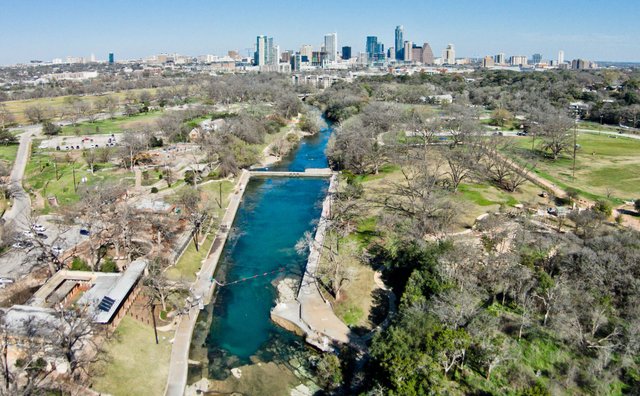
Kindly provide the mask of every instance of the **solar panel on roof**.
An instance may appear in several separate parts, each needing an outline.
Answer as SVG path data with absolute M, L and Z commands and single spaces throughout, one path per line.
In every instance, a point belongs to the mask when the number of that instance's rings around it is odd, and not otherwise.
M 108 312 L 111 308 L 115 302 L 115 300 L 107 296 L 105 296 L 102 300 L 98 306 L 99 309 L 103 311 Z

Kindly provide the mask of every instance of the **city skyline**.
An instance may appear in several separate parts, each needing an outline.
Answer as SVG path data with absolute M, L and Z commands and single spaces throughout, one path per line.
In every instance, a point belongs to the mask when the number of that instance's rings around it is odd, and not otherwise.
M 558 51 L 563 48 L 567 58 L 619 61 L 640 61 L 640 45 L 633 38 L 640 36 L 640 30 L 632 20 L 640 11 L 640 5 L 630 1 L 619 0 L 609 4 L 606 9 L 597 9 L 572 0 L 556 4 L 550 1 L 540 1 L 535 4 L 501 4 L 496 1 L 485 2 L 481 5 L 462 0 L 454 7 L 439 3 L 401 1 L 391 6 L 383 5 L 372 7 L 370 2 L 354 2 L 347 4 L 330 1 L 322 6 L 293 4 L 272 6 L 254 17 L 243 12 L 259 2 L 248 0 L 239 5 L 191 0 L 178 4 L 162 2 L 150 13 L 145 2 L 133 4 L 117 1 L 105 4 L 92 3 L 79 5 L 70 1 L 61 1 L 53 4 L 37 1 L 4 4 L 0 35 L 11 39 L 0 42 L 0 64 L 26 63 L 33 59 L 48 61 L 55 58 L 96 54 L 97 59 L 105 60 L 112 51 L 118 59 L 136 59 L 159 53 L 178 53 L 191 55 L 212 54 L 224 55 L 229 50 L 237 50 L 245 57 L 252 51 L 256 35 L 266 34 L 277 42 L 282 50 L 299 48 L 304 43 L 320 49 L 325 34 L 338 32 L 340 46 L 351 46 L 354 54 L 365 51 L 366 36 L 376 36 L 386 49 L 395 45 L 395 26 L 403 25 L 403 39 L 416 43 L 429 42 L 437 55 L 450 43 L 455 44 L 457 57 L 481 58 L 488 54 L 541 54 L 544 59 L 555 59 Z M 57 20 L 56 29 L 47 29 L 51 20 Z M 411 9 L 410 13 L 396 14 L 396 9 Z M 375 27 L 366 22 L 376 19 Z M 326 7 L 336 11 L 327 15 Z M 280 23 L 285 16 L 288 24 Z

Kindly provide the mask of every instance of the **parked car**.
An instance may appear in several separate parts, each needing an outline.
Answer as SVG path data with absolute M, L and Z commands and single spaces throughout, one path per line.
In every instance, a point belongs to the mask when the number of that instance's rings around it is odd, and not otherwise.
M 4 277 L 0 277 L 0 288 L 4 288 L 7 285 L 14 283 L 14 280 L 10 278 Z
M 90 234 L 89 230 L 85 229 L 80 229 L 79 234 L 85 236 L 89 236 Z
M 35 223 L 31 225 L 31 229 L 37 232 L 41 232 L 41 233 L 46 231 L 46 228 L 40 224 L 36 223 Z
M 53 254 L 56 256 L 60 256 L 64 251 L 60 246 L 53 246 L 52 249 Z

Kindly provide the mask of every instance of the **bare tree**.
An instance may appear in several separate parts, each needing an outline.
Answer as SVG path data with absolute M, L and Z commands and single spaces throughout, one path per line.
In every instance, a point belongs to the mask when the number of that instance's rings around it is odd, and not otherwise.
M 4 103 L 0 103 L 0 130 L 2 130 L 16 122 L 16 119 L 14 115 L 9 111 L 7 107 Z
M 24 113 L 25 117 L 32 123 L 37 124 L 35 123 L 40 123 L 50 118 L 50 109 L 42 105 L 35 104 L 25 108 Z
M 530 129 L 535 136 L 543 137 L 541 148 L 545 151 L 549 151 L 555 161 L 561 153 L 571 148 L 573 141 L 568 131 L 573 125 L 574 121 L 565 114 L 551 107 L 535 111 L 530 116 Z

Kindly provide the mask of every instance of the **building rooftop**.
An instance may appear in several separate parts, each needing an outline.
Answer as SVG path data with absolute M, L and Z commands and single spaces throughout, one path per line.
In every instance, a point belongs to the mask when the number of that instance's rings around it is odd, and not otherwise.
M 95 322 L 103 324 L 109 323 L 121 305 L 126 299 L 132 289 L 143 274 L 147 266 L 147 261 L 142 258 L 131 263 L 123 273 L 119 274 L 105 274 L 97 278 L 95 283 L 92 288 L 85 292 L 78 302 L 80 304 L 86 304 L 94 308 L 96 316 Z

